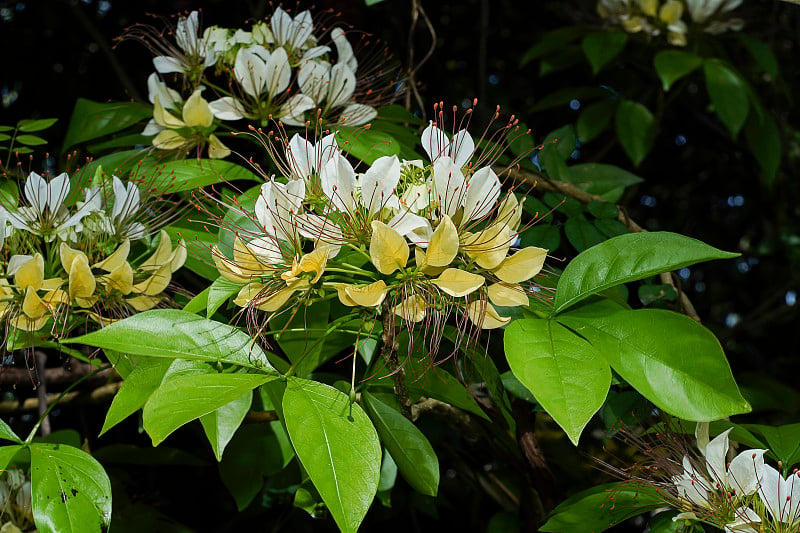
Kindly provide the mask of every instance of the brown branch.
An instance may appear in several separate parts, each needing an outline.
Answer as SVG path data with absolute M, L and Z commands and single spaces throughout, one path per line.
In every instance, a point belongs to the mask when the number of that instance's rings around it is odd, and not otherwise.
M 543 175 L 538 175 L 511 169 L 510 174 L 512 179 L 532 184 L 546 191 L 559 193 L 585 204 L 595 201 L 600 202 L 606 202 L 602 197 L 587 192 L 570 183 L 551 179 Z M 671 286 L 675 291 L 678 297 L 682 312 L 700 324 L 701 320 L 691 301 L 673 277 L 672 272 L 659 273 L 660 282 Z M 624 206 L 617 205 L 618 209 L 617 220 L 634 233 L 647 231 L 630 218 Z
M 393 314 L 391 309 L 387 307 L 383 311 L 381 316 L 383 325 L 382 342 L 382 350 L 381 354 L 389 369 L 393 378 L 394 386 L 394 392 L 400 404 L 402 413 L 407 419 L 412 420 L 411 401 L 406 385 L 406 378 L 404 369 L 400 366 L 397 353 L 398 347 L 397 341 L 395 335 L 395 327 Z
M 437 38 L 435 28 L 422 7 L 420 0 L 412 0 L 411 23 L 408 36 L 408 65 L 409 71 L 407 79 L 407 83 L 409 88 L 405 95 L 405 108 L 410 111 L 412 93 L 421 110 L 423 121 L 426 117 L 425 105 L 416 84 L 415 77 L 417 72 L 422 65 L 429 60 L 435 50 Z M 422 17 L 431 36 L 432 41 L 429 49 L 417 65 L 414 65 L 415 54 L 414 39 L 415 30 L 420 16 Z

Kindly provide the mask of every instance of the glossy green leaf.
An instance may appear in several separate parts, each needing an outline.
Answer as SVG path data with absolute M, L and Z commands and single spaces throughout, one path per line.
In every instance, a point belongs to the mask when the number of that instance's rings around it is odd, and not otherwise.
M 593 72 L 596 74 L 622 51 L 628 40 L 628 34 L 623 32 L 603 31 L 588 34 L 582 41 L 582 48 L 587 58 L 592 66 Z
M 222 480 L 236 502 L 238 510 L 243 510 L 249 505 L 264 485 L 264 478 L 275 474 L 284 468 L 294 456 L 294 452 L 283 427 L 280 422 L 274 421 L 267 424 L 247 424 L 240 427 L 228 445 L 226 453 L 219 464 L 219 469 Z
M 205 289 L 193 297 L 189 302 L 184 305 L 183 310 L 194 314 L 198 314 L 202 312 L 207 308 L 208 296 L 210 291 L 210 287 L 206 287 Z
M 50 127 L 57 122 L 58 118 L 49 118 L 45 119 L 25 119 L 18 122 L 17 126 L 20 131 L 28 133 L 41 131 Z
M 618 105 L 615 115 L 615 123 L 617 136 L 624 150 L 635 166 L 639 166 L 651 149 L 655 140 L 656 132 L 656 125 L 652 113 L 642 104 L 628 100 L 622 100 Z
M 19 135 L 15 138 L 17 143 L 29 146 L 35 146 L 44 145 L 48 143 L 48 141 L 38 136 L 32 135 Z
M 400 144 L 392 136 L 385 132 L 375 131 L 361 127 L 338 127 L 336 134 L 336 139 L 339 146 L 346 152 L 357 160 L 362 160 L 367 164 L 371 164 L 380 157 L 384 156 L 399 155 L 401 148 Z
M 708 59 L 703 63 L 707 89 L 716 113 L 735 139 L 744 124 L 749 112 L 750 104 L 746 82 L 733 70 L 719 59 Z
M 144 358 L 141 364 L 126 376 L 125 380 L 117 393 L 114 397 L 107 413 L 100 435 L 103 434 L 123 420 L 143 407 L 149 397 L 159 386 L 170 364 L 170 360 L 166 359 Z
M 546 523 L 538 530 L 543 532 L 564 533 L 599 533 L 630 518 L 664 506 L 664 499 L 655 491 L 646 487 L 623 482 L 595 486 L 572 496 L 557 506 Z
M 616 102 L 608 100 L 604 101 L 593 103 L 583 108 L 578 117 L 576 124 L 576 130 L 578 138 L 584 143 L 592 140 L 608 127 L 616 107 Z
M 560 246 L 561 232 L 559 227 L 550 225 L 540 224 L 526 229 L 520 233 L 520 248 L 531 246 L 537 246 L 551 251 L 555 251 Z
M 565 180 L 568 172 L 568 168 L 564 160 L 559 153 L 555 145 L 551 144 L 545 144 L 540 151 L 539 160 L 543 169 L 549 177 L 555 180 Z
M 93 457 L 79 449 L 61 444 L 32 444 L 30 448 L 31 458 L 31 471 L 32 503 L 34 520 L 40 533 L 87 533 L 107 531 L 111 521 L 112 499 L 110 481 L 104 469 Z
M 614 165 L 598 163 L 584 163 L 570 166 L 565 180 L 576 185 L 585 191 L 599 196 L 608 202 L 617 202 L 626 188 L 642 182 L 642 178 L 632 173 Z
M 187 256 L 184 267 L 210 281 L 214 280 L 220 275 L 212 260 L 210 251 L 211 245 L 217 243 L 217 237 L 215 233 L 211 233 L 204 229 L 200 230 L 176 225 L 171 225 L 164 228 L 174 242 L 180 239 L 184 240 L 187 250 Z
M 224 451 L 234 434 L 241 424 L 252 403 L 253 396 L 252 391 L 247 391 L 240 397 L 199 418 L 214 452 L 217 461 L 221 461 Z
M 104 103 L 78 98 L 68 126 L 63 149 L 65 153 L 69 147 L 94 139 L 115 133 L 152 117 L 152 106 L 129 102 L 116 102 Z
M 779 76 L 780 70 L 778 62 L 774 54 L 769 46 L 763 42 L 755 38 L 747 32 L 735 32 L 736 37 L 750 54 L 765 73 L 773 80 Z
M 569 241 L 578 252 L 581 252 L 604 241 L 606 237 L 601 233 L 587 220 L 583 216 L 568 218 L 564 225 L 565 235 Z
M 253 389 L 273 379 L 277 379 L 277 375 L 257 374 L 204 373 L 178 376 L 165 381 L 158 389 L 151 394 L 143 409 L 143 426 L 151 437 L 154 445 L 157 445 L 176 429 L 189 422 L 237 400 Z
M 572 125 L 566 125 L 548 133 L 542 143 L 543 147 L 554 146 L 558 154 L 562 160 L 567 160 L 575 149 L 577 140 L 575 131 Z
M 425 436 L 419 429 L 399 412 L 379 400 L 368 392 L 364 392 L 361 397 L 366 410 L 375 425 L 381 441 L 391 455 L 404 479 L 408 482 L 411 487 L 423 494 L 433 496 L 437 494 L 439 482 L 439 463 L 435 452 Z
M 217 277 L 210 286 L 209 289 L 206 313 L 209 318 L 223 305 L 233 296 L 237 294 L 245 284 L 232 282 L 222 277 Z
M 117 350 L 123 353 L 156 357 L 178 358 L 216 363 L 228 363 L 264 371 L 274 370 L 261 349 L 247 334 L 233 327 L 180 310 L 159 310 L 143 312 L 114 323 L 100 330 L 78 337 L 61 341 L 65 343 L 78 343 L 108 349 Z
M 147 182 L 149 187 L 163 194 L 190 190 L 200 187 L 220 183 L 224 181 L 244 180 L 251 181 L 262 181 L 251 169 L 238 164 L 222 160 L 192 158 L 188 159 L 171 161 L 157 166 L 148 172 Z
M 6 469 L 8 465 L 19 451 L 23 449 L 23 446 L 19 445 L 8 445 L 6 446 L 0 446 L 0 470 Z
M 743 424 L 742 427 L 757 435 L 760 435 L 771 453 L 780 461 L 782 461 L 785 471 L 791 471 L 793 466 L 800 461 L 800 423 L 796 423 L 779 426 L 773 426 L 757 424 Z
M 777 175 L 780 165 L 783 152 L 781 136 L 774 118 L 769 114 L 765 113 L 760 117 L 755 114 L 751 114 L 747 121 L 744 132 L 748 144 L 761 169 L 761 181 L 768 186 L 772 186 Z
M 11 428 L 4 420 L 0 419 L 0 439 L 21 443 L 21 439 L 17 436 Z
M 284 421 L 298 457 L 340 529 L 346 532 L 357 531 L 376 493 L 380 474 L 381 449 L 377 433 L 369 419 L 358 404 L 351 404 L 347 395 L 325 384 L 294 377 L 289 377 L 283 400 Z
M 692 238 L 669 232 L 643 232 L 623 235 L 608 240 L 582 253 L 567 265 L 559 279 L 554 304 L 554 313 L 558 313 L 590 295 L 616 285 L 645 278 L 663 272 L 679 269 L 692 264 L 713 259 L 737 258 L 738 254 L 722 251 Z
M 539 403 L 565 431 L 572 442 L 577 445 L 581 432 L 591 418 L 603 404 L 611 383 L 611 371 L 605 359 L 586 341 L 556 322 L 542 319 L 525 319 L 512 322 L 505 330 L 504 341 L 506 357 L 512 371 L 522 384 L 529 389 Z
M 656 309 L 633 310 L 580 316 L 561 315 L 558 320 L 586 338 L 598 353 L 606 359 L 617 373 L 645 397 L 667 413 L 692 421 L 710 421 L 750 411 L 750 407 L 739 391 L 719 342 L 709 330 L 686 316 L 674 312 Z
M 396 482 L 398 470 L 396 463 L 389 452 L 384 449 L 383 459 L 381 465 L 381 469 L 380 478 L 377 491 L 376 496 L 385 507 L 391 507 L 391 492 Z
M 594 221 L 594 226 L 604 235 L 609 238 L 615 237 L 629 233 L 631 231 L 623 224 L 615 219 L 599 219 Z
M 654 65 L 656 72 L 661 80 L 664 91 L 668 91 L 675 82 L 699 68 L 703 62 L 702 58 L 693 53 L 681 50 L 665 50 L 656 54 L 654 58 Z

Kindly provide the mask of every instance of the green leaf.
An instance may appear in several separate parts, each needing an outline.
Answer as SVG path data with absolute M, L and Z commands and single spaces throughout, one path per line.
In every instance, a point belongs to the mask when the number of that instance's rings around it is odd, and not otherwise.
M 153 110 L 151 106 L 130 102 L 116 102 L 104 103 L 78 98 L 68 126 L 62 151 L 66 152 L 68 148 L 77 144 L 100 137 L 106 136 L 122 130 L 151 117 Z
M 791 471 L 791 467 L 800 461 L 800 423 L 778 426 L 774 426 L 755 424 L 743 424 L 742 427 L 761 436 L 771 452 L 777 459 L 783 463 L 784 472 Z
M 79 449 L 59 444 L 30 444 L 31 462 L 32 503 L 34 520 L 39 531 L 43 533 L 86 533 L 107 531 L 111 521 L 112 501 L 110 481 L 102 466 L 91 456 Z
M 5 141 L 11 139 L 11 136 L 7 134 L 1 133 L 0 134 L 0 142 Z
M 570 243 L 574 246 L 577 251 L 581 252 L 604 241 L 605 237 L 587 220 L 582 216 L 569 218 L 565 223 L 564 228 L 565 234 Z
M 609 238 L 615 237 L 629 233 L 631 231 L 623 224 L 615 219 L 599 219 L 594 221 L 594 226 L 604 235 Z
M 382 119 L 390 120 L 401 123 L 405 123 L 420 126 L 424 126 L 426 122 L 409 111 L 405 107 L 395 104 L 386 106 L 380 107 L 377 112 L 377 116 Z
M 669 311 L 654 309 L 642 309 L 615 313 L 562 315 L 557 319 L 590 341 L 596 351 L 606 358 L 616 372 L 645 397 L 666 412 L 690 421 L 711 421 L 750 411 L 750 407 L 739 391 L 719 342 L 709 330 L 688 317 Z
M 440 473 L 438 459 L 435 452 L 425 436 L 414 424 L 397 411 L 367 392 L 363 392 L 362 399 L 366 410 L 375 425 L 381 441 L 391 455 L 404 479 L 408 482 L 410 486 L 419 492 L 431 496 L 436 496 L 438 489 Z
M 550 31 L 543 34 L 538 42 L 526 51 L 520 61 L 520 67 L 540 57 L 562 49 L 567 44 L 578 39 L 585 31 L 583 28 L 575 26 L 567 26 Z
M 339 147 L 357 160 L 362 160 L 367 164 L 371 164 L 380 157 L 384 156 L 399 155 L 402 146 L 390 134 L 383 132 L 375 131 L 361 127 L 339 127 L 336 132 L 336 139 Z
M 111 148 L 130 147 L 142 146 L 147 147 L 151 145 L 153 137 L 141 135 L 140 133 L 135 133 L 131 134 L 116 136 L 108 141 L 92 144 L 87 147 L 87 151 L 91 153 L 96 153 L 107 150 Z
M 689 74 L 701 66 L 703 62 L 702 58 L 693 53 L 679 50 L 665 50 L 656 54 L 654 58 L 654 67 L 662 83 L 664 91 L 669 91 L 670 87 L 678 80 Z
M 622 482 L 596 486 L 574 495 L 563 502 L 554 509 L 549 519 L 539 530 L 543 532 L 599 533 L 630 518 L 664 506 L 664 499 L 654 490 L 644 486 Z
M 159 165 L 148 171 L 149 175 L 145 180 L 149 187 L 162 194 L 191 190 L 199 187 L 237 180 L 260 181 L 262 180 L 246 167 L 228 161 L 207 159 L 186 159 L 172 161 Z
M 197 314 L 203 311 L 207 308 L 208 296 L 210 291 L 210 287 L 206 287 L 205 289 L 196 295 L 188 302 L 184 305 L 183 310 L 184 311 L 192 313 Z
M 780 72 L 778 62 L 774 54 L 769 46 L 745 32 L 735 32 L 736 37 L 768 76 L 773 80 L 779 76 Z
M 504 339 L 505 352 L 510 368 L 519 381 L 528 388 L 540 404 L 564 430 L 576 446 L 583 428 L 603 404 L 611 383 L 611 372 L 608 364 L 585 339 L 579 337 L 558 323 L 542 319 L 524 319 L 512 322 L 505 330 Z
M 376 496 L 385 507 L 391 507 L 391 492 L 396 482 L 397 474 L 398 470 L 395 462 L 391 455 L 388 451 L 384 450 L 379 483 Z
M 164 228 L 174 242 L 180 239 L 184 240 L 187 250 L 187 257 L 184 267 L 210 281 L 214 280 L 220 275 L 212 260 L 210 251 L 211 245 L 217 243 L 217 235 L 204 229 L 190 228 L 173 225 Z
M 582 41 L 582 47 L 584 52 L 592 67 L 594 74 L 597 74 L 600 70 L 617 56 L 623 49 L 628 40 L 628 34 L 623 32 L 602 31 L 588 34 Z
M 595 217 L 599 219 L 616 219 L 620 209 L 612 203 L 607 202 L 591 201 L 586 206 L 587 210 Z
M 0 439 L 7 440 L 19 443 L 22 443 L 22 441 L 14 432 L 10 427 L 4 420 L 0 419 Z
M 707 89 L 716 113 L 731 133 L 732 137 L 736 137 L 744 124 L 748 114 L 750 105 L 746 83 L 738 74 L 719 59 L 708 59 L 703 63 Z
M 33 149 L 26 147 L 16 147 L 15 146 L 14 153 L 18 155 L 21 154 L 28 154 L 33 153 Z
M 509 148 L 514 155 L 525 157 L 533 153 L 536 149 L 536 144 L 532 135 L 526 123 L 520 122 L 518 125 L 518 129 L 511 138 L 509 145 Z
M 144 407 L 143 414 L 143 426 L 151 437 L 154 446 L 162 442 L 168 435 L 181 426 L 232 402 L 239 400 L 253 389 L 269 381 L 277 379 L 277 375 L 257 374 L 204 373 L 200 374 L 183 375 L 166 381 L 157 390 L 151 394 Z
M 244 284 L 232 282 L 222 277 L 217 277 L 209 288 L 208 299 L 206 313 L 209 318 L 226 302 L 240 291 Z
M 747 121 L 744 132 L 748 144 L 761 169 L 761 179 L 765 185 L 772 186 L 777 176 L 781 161 L 783 151 L 780 133 L 774 119 L 770 114 L 764 113 L 760 118 L 755 114 L 751 114 Z
M 377 433 L 369 419 L 358 404 L 351 404 L 347 395 L 325 384 L 294 377 L 289 377 L 283 400 L 284 421 L 297 455 L 340 529 L 346 532 L 355 532 L 361 523 L 376 493 L 380 475 L 381 449 Z
M 61 341 L 65 343 L 78 343 L 122 352 L 127 354 L 206 361 L 214 363 L 227 363 L 264 371 L 274 370 L 261 349 L 247 334 L 233 327 L 180 310 L 159 309 L 136 314 L 92 333 Z
M 280 422 L 274 421 L 267 424 L 247 424 L 240 427 L 228 445 L 226 453 L 219 464 L 219 469 L 222 480 L 235 500 L 239 511 L 244 510 L 252 501 L 264 485 L 264 477 L 274 475 L 287 466 L 294 456 L 294 452 L 284 429 Z
M 559 279 L 554 304 L 554 314 L 558 313 L 590 295 L 616 285 L 649 277 L 662 272 L 676 270 L 695 263 L 716 259 L 726 259 L 736 257 L 740 254 L 721 251 L 697 240 L 674 233 L 664 232 L 644 232 L 622 235 L 608 240 L 582 253 L 567 265 Z
M 200 417 L 200 421 L 214 452 L 217 461 L 221 461 L 224 451 L 234 434 L 241 424 L 251 405 L 253 396 L 252 391 L 248 391 L 240 397 L 224 405 L 212 412 Z
M 608 127 L 616 107 L 616 102 L 608 100 L 587 105 L 580 113 L 576 125 L 577 136 L 585 143 L 592 140 Z
M 166 359 L 143 358 L 137 367 L 128 375 L 117 393 L 114 397 L 107 413 L 100 435 L 102 435 L 123 420 L 143 407 L 151 394 L 159 387 L 166 372 L 170 365 L 170 361 Z
M 635 166 L 639 166 L 649 152 L 655 140 L 656 132 L 656 127 L 653 115 L 646 107 L 639 103 L 628 100 L 622 100 L 618 105 L 615 115 L 615 123 L 617 136 L 624 150 Z
M 562 160 L 567 160 L 576 148 L 576 135 L 573 125 L 569 124 L 548 133 L 542 143 L 543 147 L 554 146 L 558 154 Z
M 16 138 L 16 142 L 24 145 L 33 146 L 45 145 L 49 142 L 39 136 L 31 135 L 18 135 Z
M 30 133 L 44 130 L 52 126 L 59 119 L 55 118 L 50 118 L 46 119 L 28 119 L 20 120 L 17 125 L 19 131 Z
M 8 445 L 6 446 L 0 446 L 0 471 L 5 470 L 14 457 L 18 452 L 24 448 L 23 446 L 19 445 Z
M 559 227 L 544 224 L 540 224 L 523 230 L 520 234 L 521 243 L 520 248 L 531 246 L 537 246 L 552 251 L 556 250 L 559 246 L 561 236 Z

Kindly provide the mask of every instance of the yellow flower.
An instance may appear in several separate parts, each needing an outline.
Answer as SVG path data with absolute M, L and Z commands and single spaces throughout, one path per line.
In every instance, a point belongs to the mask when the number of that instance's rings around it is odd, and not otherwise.
M 501 317 L 490 303 L 481 300 L 477 300 L 468 304 L 467 309 L 467 314 L 472 322 L 483 329 L 495 329 L 510 323 L 511 317 Z
M 408 322 L 421 322 L 425 317 L 427 304 L 425 300 L 422 296 L 416 294 L 406 298 L 399 304 L 393 308 L 393 312 Z
M 445 267 L 449 265 L 456 256 L 459 248 L 459 239 L 457 230 L 449 216 L 444 215 L 438 226 L 431 236 L 429 243 L 425 261 L 429 265 L 435 267 Z
M 485 277 L 454 268 L 448 268 L 436 279 L 431 282 L 447 294 L 454 297 L 462 297 L 472 293 L 480 288 L 485 283 Z
M 511 231 L 507 224 L 496 221 L 480 232 L 473 234 L 468 232 L 464 232 L 463 242 L 464 250 L 470 258 L 474 260 L 480 267 L 487 269 L 493 269 L 499 266 L 507 256 L 511 243 Z
M 544 265 L 547 253 L 546 249 L 535 247 L 527 247 L 507 257 L 495 268 L 493 269 L 493 273 L 501 280 L 507 283 L 519 283 L 528 280 L 540 272 Z
M 405 238 L 396 231 L 387 225 L 379 221 L 375 220 L 371 223 L 373 231 L 371 238 L 369 250 L 371 261 L 380 273 L 387 275 L 391 274 L 401 268 L 405 268 L 407 262 L 410 254 L 410 250 Z
M 376 307 L 382 303 L 387 295 L 388 289 L 384 281 L 380 280 L 371 284 L 364 286 L 360 286 L 345 284 L 341 284 L 337 285 L 338 296 L 341 302 L 347 306 L 351 306 Z
M 680 20 L 682 16 L 684 7 L 683 8 L 683 3 L 677 0 L 669 0 L 662 5 L 658 14 L 661 21 L 668 25 L 674 24 Z
M 152 144 L 159 149 L 171 150 L 182 148 L 188 148 L 196 144 L 197 133 L 203 135 L 201 130 L 209 128 L 213 124 L 214 116 L 207 100 L 202 97 L 201 90 L 197 89 L 185 102 L 182 112 L 182 119 L 177 118 L 164 108 L 161 103 L 158 95 L 154 95 L 154 106 L 153 117 L 157 125 L 163 128 L 153 139 Z M 228 156 L 231 152 L 214 134 L 208 136 L 210 158 L 223 158 Z M 188 129 L 200 131 L 183 132 Z

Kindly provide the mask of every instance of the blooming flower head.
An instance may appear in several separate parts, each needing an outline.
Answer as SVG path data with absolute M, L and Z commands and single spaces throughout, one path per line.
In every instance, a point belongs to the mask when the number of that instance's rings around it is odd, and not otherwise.
M 340 303 L 356 312 L 388 314 L 412 329 L 415 324 L 443 323 L 451 318 L 472 332 L 502 327 L 510 321 L 501 308 L 529 305 L 529 296 L 538 295 L 538 288 L 531 280 L 542 271 L 548 250 L 534 246 L 517 249 L 513 246 L 521 226 L 521 204 L 513 193 L 502 195 L 500 179 L 493 166 L 495 159 L 475 150 L 475 141 L 464 129 L 448 136 L 441 125 L 430 125 L 422 133 L 421 142 L 432 163 L 402 161 L 395 155 L 380 156 L 367 165 L 364 161 L 354 163 L 337 145 L 335 132 L 312 142 L 297 135 L 273 145 L 271 136 L 264 144 L 284 149 L 279 165 L 287 175 L 281 180 L 271 176 L 262 187 L 251 214 L 240 208 L 233 209 L 253 221 L 256 230 L 238 231 L 230 256 L 217 248 L 212 252 L 221 275 L 230 281 L 246 284 L 234 301 L 239 306 L 275 312 L 321 297 L 334 290 Z M 496 154 L 496 143 L 515 131 L 516 123 L 512 118 L 491 141 Z M 406 201 L 410 192 L 422 185 L 427 201 Z

